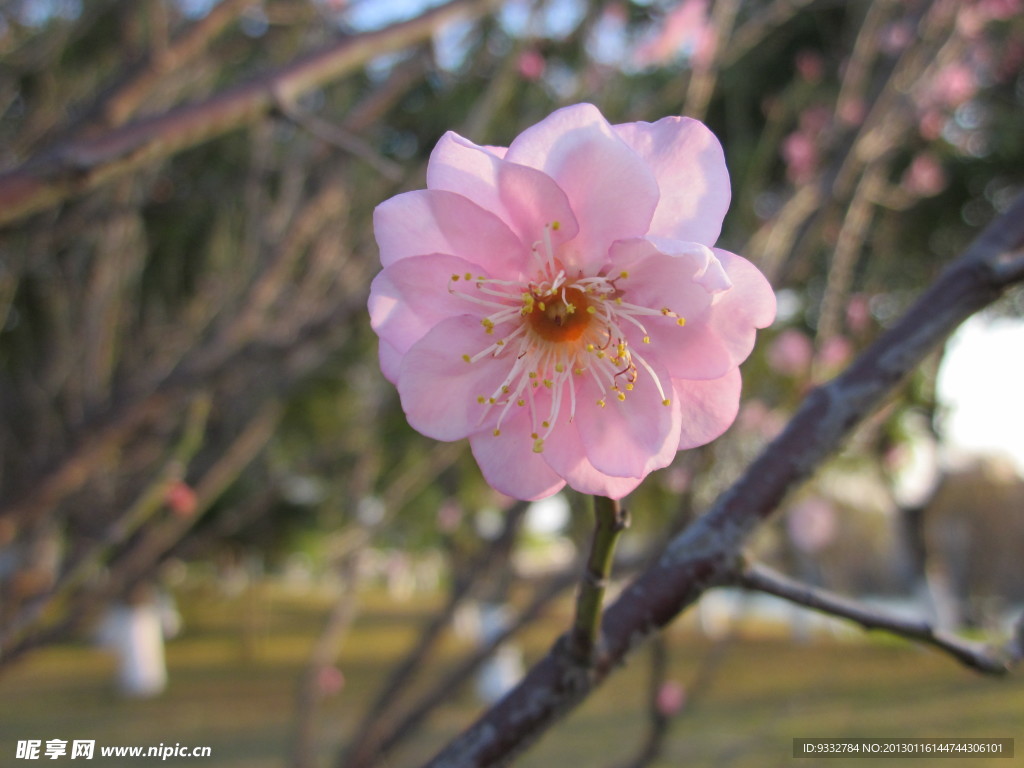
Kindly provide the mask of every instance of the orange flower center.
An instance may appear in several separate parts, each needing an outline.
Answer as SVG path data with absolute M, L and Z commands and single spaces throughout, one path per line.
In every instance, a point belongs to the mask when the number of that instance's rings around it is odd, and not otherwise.
M 526 316 L 531 328 L 539 337 L 552 342 L 569 342 L 578 340 L 584 333 L 590 323 L 591 315 L 588 311 L 590 304 L 585 292 L 575 287 L 568 287 L 558 293 L 541 296 L 534 295 L 533 310 Z

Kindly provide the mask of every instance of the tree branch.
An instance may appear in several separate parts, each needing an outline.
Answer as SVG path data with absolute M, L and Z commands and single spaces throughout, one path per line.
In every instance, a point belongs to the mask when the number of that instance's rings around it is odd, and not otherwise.
M 10 171 L 0 174 L 0 227 L 79 194 L 155 160 L 164 158 L 243 126 L 271 112 L 279 102 L 293 103 L 300 95 L 352 71 L 376 56 L 409 46 L 429 37 L 435 30 L 458 17 L 483 14 L 496 0 L 454 0 L 408 21 L 346 39 L 242 85 L 226 90 L 201 103 L 183 106 L 160 115 L 135 121 L 95 138 L 82 138 L 64 143 Z
M 882 630 L 928 644 L 951 655 L 966 665 L 984 673 L 1003 675 L 1009 671 L 1009 658 L 997 648 L 963 639 L 951 633 L 935 629 L 927 622 L 888 614 L 871 608 L 855 600 L 820 589 L 790 578 L 763 565 L 749 563 L 738 576 L 738 583 L 745 588 L 770 594 L 818 611 L 850 620 L 869 630 Z
M 966 318 L 995 301 L 1010 286 L 1024 278 L 1024 195 L 981 234 L 962 257 L 953 263 L 900 319 L 837 378 L 811 392 L 784 431 L 760 455 L 734 485 L 719 497 L 708 512 L 671 541 L 661 559 L 635 580 L 605 614 L 605 651 L 595 667 L 582 674 L 562 639 L 529 672 L 521 684 L 426 764 L 431 768 L 505 765 L 584 699 L 601 681 L 649 636 L 667 624 L 711 586 L 726 582 L 737 570 L 740 549 L 748 535 L 772 513 L 784 496 L 831 454 L 849 433 L 898 387 L 899 383 Z

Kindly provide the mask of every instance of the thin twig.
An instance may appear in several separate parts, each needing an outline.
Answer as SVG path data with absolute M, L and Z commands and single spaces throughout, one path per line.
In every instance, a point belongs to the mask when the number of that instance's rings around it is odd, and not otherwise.
M 619 537 L 629 524 L 628 512 L 622 509 L 619 501 L 597 496 L 594 501 L 595 528 L 590 552 L 578 595 L 575 619 L 569 637 L 569 651 L 582 665 L 589 666 L 595 662 L 595 653 L 599 652 L 603 601 L 610 580 L 615 547 Z
M 340 125 L 336 125 L 302 109 L 297 103 L 279 99 L 277 103 L 278 110 L 287 118 L 319 139 L 363 160 L 375 170 L 390 181 L 397 183 L 404 177 L 404 171 L 401 165 L 386 158 L 376 151 L 369 142 L 350 132 Z
M 926 621 L 901 617 L 883 612 L 852 599 L 823 590 L 790 578 L 761 564 L 751 563 L 746 566 L 738 576 L 738 583 L 747 589 L 763 592 L 824 613 L 853 621 L 868 630 L 881 630 L 922 642 L 951 655 L 966 665 L 982 672 L 999 675 L 1009 672 L 1008 660 L 1003 652 L 988 645 L 970 641 L 948 632 L 936 629 Z
M 174 109 L 154 117 L 141 119 L 110 131 L 99 137 L 68 141 L 0 176 L 0 225 L 10 223 L 150 163 L 209 140 L 261 118 L 276 108 L 278 101 L 294 102 L 300 95 L 363 66 L 371 58 L 419 43 L 454 18 L 483 14 L 494 4 L 494 0 L 454 0 L 412 19 L 380 30 L 350 37 L 245 84 L 226 90 L 204 101 Z

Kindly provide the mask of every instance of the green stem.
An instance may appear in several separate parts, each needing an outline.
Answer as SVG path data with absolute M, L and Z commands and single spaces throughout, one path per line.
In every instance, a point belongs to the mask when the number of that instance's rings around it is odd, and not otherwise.
M 610 578 L 615 546 L 620 535 L 629 525 L 628 513 L 622 509 L 619 501 L 595 495 L 594 500 L 595 528 L 590 552 L 578 595 L 575 620 L 569 636 L 569 649 L 574 658 L 588 667 L 594 663 L 600 635 L 603 600 Z

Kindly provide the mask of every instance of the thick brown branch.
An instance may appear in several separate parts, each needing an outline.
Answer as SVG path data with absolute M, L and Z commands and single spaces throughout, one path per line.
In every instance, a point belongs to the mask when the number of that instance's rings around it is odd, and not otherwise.
M 818 611 L 850 620 L 869 630 L 882 630 L 928 644 L 951 655 L 966 665 L 985 673 L 1001 675 L 1009 672 L 1008 659 L 999 650 L 986 645 L 966 640 L 950 633 L 935 629 L 928 622 L 887 614 L 849 598 L 807 585 L 759 564 L 749 564 L 739 576 L 738 583 L 745 588 L 770 594 Z
M 899 383 L 966 318 L 996 300 L 1008 287 L 1024 278 L 1024 196 L 980 235 L 965 254 L 946 270 L 905 315 L 838 378 L 811 392 L 784 431 L 760 455 L 737 482 L 718 498 L 710 510 L 670 542 L 662 558 L 638 577 L 605 613 L 605 652 L 596 667 L 581 674 L 561 639 L 529 672 L 519 686 L 426 764 L 434 768 L 459 768 L 505 765 L 584 699 L 632 651 L 691 604 L 709 587 L 727 581 L 737 570 L 740 549 L 748 535 L 772 513 L 784 496 L 831 454 L 858 423 L 868 416 Z
M 70 141 L 0 176 L 0 225 L 15 221 L 157 159 L 164 158 L 252 122 L 272 111 L 279 102 L 291 103 L 302 94 L 354 70 L 378 55 L 405 48 L 429 37 L 439 27 L 462 15 L 479 15 L 493 5 L 493 0 L 454 0 L 406 22 L 344 40 L 243 85 L 227 90 L 203 102 L 184 106 L 153 117 L 131 123 L 98 137 Z

